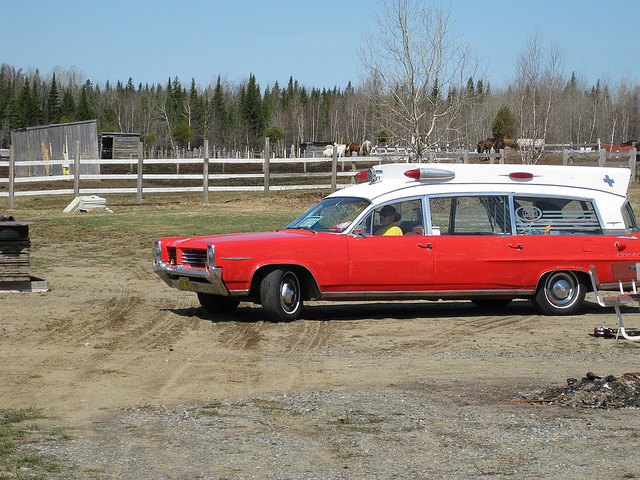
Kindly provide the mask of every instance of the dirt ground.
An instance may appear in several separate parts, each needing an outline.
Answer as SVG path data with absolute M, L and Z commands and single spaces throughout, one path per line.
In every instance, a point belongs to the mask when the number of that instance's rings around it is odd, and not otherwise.
M 299 322 L 276 324 L 264 321 L 259 307 L 244 303 L 232 317 L 214 318 L 199 308 L 195 294 L 171 290 L 151 270 L 151 248 L 140 251 L 136 261 L 100 256 L 72 243 L 33 249 L 34 274 L 49 281 L 50 293 L 0 293 L 0 408 L 40 407 L 47 418 L 39 422 L 43 435 L 23 448 L 56 461 L 62 469 L 46 476 L 65 478 L 628 478 L 640 478 L 640 415 L 636 408 L 608 409 L 514 401 L 549 388 L 567 386 L 567 378 L 582 378 L 588 371 L 607 376 L 639 371 L 640 343 L 590 336 L 595 326 L 616 326 L 615 314 L 589 302 L 579 315 L 561 318 L 536 315 L 529 302 L 518 301 L 499 311 L 484 312 L 468 302 L 315 303 L 307 306 Z M 631 310 L 626 313 L 630 327 L 640 317 Z

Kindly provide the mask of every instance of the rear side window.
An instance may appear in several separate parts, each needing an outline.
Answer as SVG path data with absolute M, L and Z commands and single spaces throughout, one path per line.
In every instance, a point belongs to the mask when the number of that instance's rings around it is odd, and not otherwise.
M 514 211 L 517 235 L 578 235 L 601 234 L 602 230 L 592 202 L 585 200 L 537 197 L 514 197 Z
M 430 198 L 430 210 L 433 233 L 443 235 L 506 235 L 511 233 L 511 219 L 508 200 L 506 196 L 488 196 L 472 196 L 438 197 Z

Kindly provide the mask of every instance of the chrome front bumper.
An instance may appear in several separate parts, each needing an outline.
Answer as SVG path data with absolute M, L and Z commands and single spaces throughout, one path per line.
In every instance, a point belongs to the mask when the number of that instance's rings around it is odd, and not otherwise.
M 179 265 L 172 265 L 167 262 L 154 260 L 153 265 L 153 271 L 160 276 L 165 283 L 171 287 L 176 289 L 216 295 L 229 296 L 229 292 L 222 280 L 222 268 L 196 268 Z

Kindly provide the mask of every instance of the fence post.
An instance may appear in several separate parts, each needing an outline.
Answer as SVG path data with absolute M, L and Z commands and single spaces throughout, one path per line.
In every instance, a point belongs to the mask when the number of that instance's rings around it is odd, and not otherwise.
M 74 161 L 74 198 L 79 197 L 79 187 L 80 165 L 80 141 L 76 140 L 75 148 Z
M 630 150 L 629 166 L 631 170 L 631 181 L 635 183 L 636 177 L 636 164 L 637 152 L 637 148 L 634 148 Z
M 337 188 L 337 156 L 338 158 L 337 149 L 337 145 L 333 144 L 332 163 L 331 186 L 331 192 L 335 192 Z
M 142 204 L 142 195 L 143 173 L 143 143 L 139 141 L 138 148 L 138 161 L 137 184 L 137 204 Z
M 599 152 L 599 166 L 601 167 L 605 166 L 606 162 L 606 152 L 604 148 L 601 148 Z
M 264 197 L 269 197 L 270 173 L 270 152 L 269 137 L 265 137 L 265 146 L 264 170 Z
M 203 172 L 203 202 L 206 203 L 208 202 L 208 197 L 209 175 L 209 146 L 208 141 L 206 138 L 204 141 Z
M 14 200 L 15 166 L 14 149 L 13 145 L 10 146 L 9 167 L 9 176 L 8 209 L 13 211 L 14 205 Z
M 566 166 L 568 163 L 568 150 L 565 148 L 564 147 L 562 154 L 563 152 L 563 162 L 562 164 Z

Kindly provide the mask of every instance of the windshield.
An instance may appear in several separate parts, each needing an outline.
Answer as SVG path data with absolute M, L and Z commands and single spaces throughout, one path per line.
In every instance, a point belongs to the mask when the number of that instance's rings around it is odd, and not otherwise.
M 339 233 L 345 231 L 364 209 L 369 205 L 369 201 L 358 198 L 333 197 L 327 198 L 312 207 L 286 227 L 288 229 L 302 229 L 325 232 L 334 232 Z

